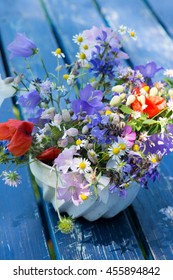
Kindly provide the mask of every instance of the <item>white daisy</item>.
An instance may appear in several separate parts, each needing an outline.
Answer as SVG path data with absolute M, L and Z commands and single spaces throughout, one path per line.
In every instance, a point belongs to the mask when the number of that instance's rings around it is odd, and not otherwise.
M 76 145 L 77 150 L 80 150 L 80 148 L 84 147 L 86 143 L 86 140 L 77 139 L 75 143 Z
M 167 69 L 163 72 L 163 76 L 164 75 L 168 77 L 173 78 L 173 69 Z
M 119 26 L 118 32 L 122 35 L 124 35 L 127 31 L 127 27 L 123 25 Z
M 73 163 L 71 167 L 72 171 L 76 172 L 76 171 L 82 174 L 87 173 L 92 171 L 91 164 L 88 160 L 89 159 L 78 158 L 74 158 Z
M 147 156 L 147 157 L 152 164 L 154 165 L 158 165 L 161 159 L 157 154 L 151 154 Z
M 119 160 L 120 157 L 124 154 L 120 148 L 118 143 L 115 142 L 115 143 L 108 148 L 108 153 L 111 158 L 115 160 Z
M 84 39 L 81 33 L 74 35 L 72 39 L 76 44 L 80 45 L 83 41 Z
M 76 57 L 78 60 L 78 62 L 80 62 L 82 66 L 85 66 L 86 62 L 87 64 L 86 54 L 83 52 L 79 53 L 78 54 L 77 52 Z
M 96 164 L 98 155 L 96 153 L 93 149 L 89 149 L 91 150 L 88 150 L 87 154 L 89 159 L 92 163 Z
M 133 40 L 137 40 L 136 32 L 134 30 L 130 29 L 127 30 L 127 31 L 129 35 Z
M 59 48 L 55 49 L 57 50 L 51 52 L 53 55 L 59 58 L 65 58 L 65 56 L 61 49 Z

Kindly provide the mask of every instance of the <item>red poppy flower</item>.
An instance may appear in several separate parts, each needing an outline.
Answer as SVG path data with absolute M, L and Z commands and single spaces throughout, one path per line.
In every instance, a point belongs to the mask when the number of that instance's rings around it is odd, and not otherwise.
M 148 114 L 149 118 L 151 118 L 157 114 L 161 111 L 166 107 L 166 102 L 164 98 L 157 96 L 148 96 L 147 98 L 146 96 L 146 100 L 145 104 L 148 106 L 143 110 L 142 109 L 142 104 L 136 99 L 132 104 L 132 109 L 135 111 L 143 112 L 147 114 Z
M 10 142 L 7 147 L 10 152 L 15 156 L 21 156 L 25 154 L 29 149 L 32 143 L 32 137 L 31 135 L 34 125 L 32 122 L 30 122 L 10 119 L 9 118 L 8 122 L 2 123 L 0 125 L 0 140 L 9 140 Z
M 59 155 L 60 151 L 61 150 L 55 147 L 51 147 L 49 148 L 44 151 L 38 156 L 37 155 L 37 159 L 43 162 L 49 164 L 47 163 L 52 163 L 57 156 Z

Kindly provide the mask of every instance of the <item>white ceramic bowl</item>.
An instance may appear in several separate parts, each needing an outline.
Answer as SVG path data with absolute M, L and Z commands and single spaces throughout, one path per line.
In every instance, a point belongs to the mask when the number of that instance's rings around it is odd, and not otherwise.
M 55 209 L 59 208 L 60 213 L 65 212 L 72 216 L 74 218 L 81 217 L 81 216 L 90 221 L 94 221 L 101 217 L 106 218 L 110 218 L 114 216 L 129 206 L 133 201 L 137 195 L 141 187 L 135 182 L 131 183 L 131 184 L 126 190 L 127 193 L 125 197 L 119 197 L 117 189 L 114 193 L 110 193 L 106 188 L 101 191 L 101 199 L 99 198 L 97 199 L 95 195 L 91 195 L 88 199 L 78 206 L 76 206 L 71 202 L 66 202 L 63 200 L 57 200 L 55 195 L 56 189 L 57 180 L 57 176 L 54 169 L 47 165 L 37 160 L 30 160 L 30 169 L 35 178 L 37 183 L 43 190 L 43 196 L 46 201 L 51 202 Z

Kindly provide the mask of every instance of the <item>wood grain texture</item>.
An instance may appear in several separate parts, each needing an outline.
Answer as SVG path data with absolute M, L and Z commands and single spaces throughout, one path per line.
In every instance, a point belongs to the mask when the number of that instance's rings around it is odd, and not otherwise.
M 172 14 L 173 8 L 173 1 L 169 0 L 163 0 L 165 1 L 159 0 L 160 1 L 150 0 L 145 0 L 146 4 L 148 4 L 150 9 L 152 10 L 152 11 L 157 17 L 160 22 L 171 37 L 173 37 L 173 18 Z
M 75 220 L 75 225 L 74 229 L 72 233 L 67 235 L 63 234 L 57 230 L 57 216 L 54 210 L 50 204 L 44 202 L 44 209 L 48 219 L 51 232 L 52 239 L 54 246 L 57 259 L 72 260 L 104 260 L 143 259 L 143 256 L 137 244 L 136 239 L 128 221 L 127 217 L 122 213 L 111 219 L 100 219 L 94 222 L 89 222 L 82 218 Z

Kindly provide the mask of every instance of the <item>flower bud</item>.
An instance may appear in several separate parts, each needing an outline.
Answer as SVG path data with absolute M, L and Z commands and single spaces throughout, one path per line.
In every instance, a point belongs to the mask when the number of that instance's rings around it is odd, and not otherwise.
M 8 77 L 4 79 L 4 83 L 6 84 L 9 84 L 13 82 L 14 80 L 14 78 L 12 77 Z
M 87 133 L 89 129 L 87 125 L 85 125 L 82 129 L 82 134 L 87 134 Z
M 111 107 L 117 106 L 121 103 L 121 99 L 120 96 L 115 96 L 111 99 L 110 104 Z
M 126 94 L 124 93 L 123 92 L 120 96 L 121 100 L 124 100 L 126 98 Z
M 152 87 L 150 90 L 149 95 L 152 96 L 156 96 L 158 93 L 158 89 L 156 87 Z
M 71 121 L 71 117 L 69 111 L 65 109 L 63 110 L 62 111 L 62 117 L 65 123 L 66 122 L 70 122 Z
M 136 98 L 142 103 L 140 104 L 145 105 L 145 96 L 143 95 L 139 96 Z
M 135 100 L 137 98 L 133 95 L 129 95 L 126 102 L 126 106 L 127 106 L 131 105 Z
M 68 139 L 66 138 L 64 139 L 59 139 L 57 143 L 58 145 L 58 147 L 66 147 L 68 144 Z
M 112 92 L 122 93 L 124 91 L 124 87 L 121 85 L 117 85 L 113 87 L 112 88 Z
M 79 132 L 78 133 L 78 129 L 74 128 L 69 128 L 66 132 L 68 136 L 73 137 L 77 136 Z

